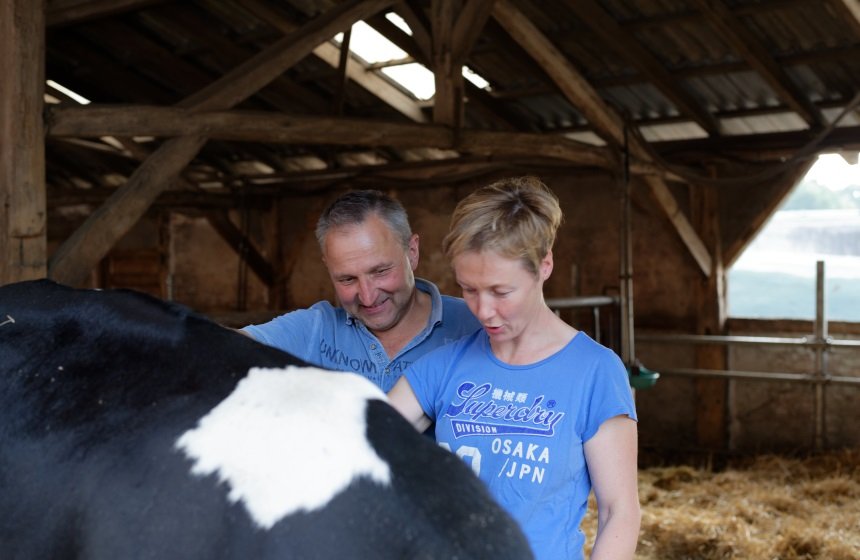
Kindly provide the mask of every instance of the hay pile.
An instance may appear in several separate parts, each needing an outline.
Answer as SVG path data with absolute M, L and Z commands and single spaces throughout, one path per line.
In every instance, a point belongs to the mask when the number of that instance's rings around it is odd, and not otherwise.
M 735 559 L 797 560 L 801 559 L 860 560 L 860 451 L 848 451 L 803 459 L 791 459 L 772 456 L 764 456 L 733 465 L 720 473 L 686 466 L 652 468 L 640 470 L 639 491 L 642 508 L 642 527 L 636 556 L 637 560 L 694 559 L 698 560 Z M 591 542 L 596 528 L 596 515 L 593 506 L 582 526 Z

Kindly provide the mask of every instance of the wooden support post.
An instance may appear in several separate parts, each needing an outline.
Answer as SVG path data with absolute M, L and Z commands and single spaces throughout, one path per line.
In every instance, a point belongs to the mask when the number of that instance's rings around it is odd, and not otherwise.
M 453 31 L 456 6 L 454 0 L 432 0 L 432 59 L 435 82 L 435 89 L 433 115 L 435 123 L 445 125 L 454 128 L 458 128 L 462 122 L 463 104 L 463 82 L 461 66 L 456 66 L 452 50 Z
M 37 0 L 5 0 L 0 3 L 0 108 L 0 219 L 0 284 L 44 277 L 46 269 L 46 197 L 44 139 L 42 111 L 43 107 L 45 42 L 45 3 Z
M 691 187 L 691 214 L 698 233 L 712 256 L 712 266 L 708 275 L 700 277 L 696 285 L 697 315 L 697 334 L 712 335 L 722 335 L 726 319 L 725 298 L 725 277 L 721 254 L 718 194 L 713 188 Z M 701 447 L 715 451 L 727 449 L 728 444 L 727 428 L 728 424 L 727 399 L 729 380 L 720 378 L 695 379 L 696 407 L 696 427 L 698 443 Z M 722 345 L 697 345 L 695 352 L 695 367 L 700 369 L 727 370 L 727 348 Z

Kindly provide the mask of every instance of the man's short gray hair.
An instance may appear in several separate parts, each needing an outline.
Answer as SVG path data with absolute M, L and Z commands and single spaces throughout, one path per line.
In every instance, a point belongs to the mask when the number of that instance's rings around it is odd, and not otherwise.
M 320 247 L 324 249 L 325 237 L 332 228 L 360 224 L 364 222 L 370 215 L 374 214 L 380 217 L 400 240 L 404 248 L 407 248 L 412 234 L 406 211 L 400 203 L 382 192 L 377 190 L 360 190 L 348 192 L 337 199 L 324 210 L 317 223 L 315 234 Z

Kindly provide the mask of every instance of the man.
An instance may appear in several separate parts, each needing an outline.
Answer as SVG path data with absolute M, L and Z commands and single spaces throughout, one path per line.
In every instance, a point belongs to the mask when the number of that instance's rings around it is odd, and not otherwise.
M 334 307 L 326 301 L 280 316 L 265 324 L 245 327 L 242 331 L 261 342 L 279 348 L 311 363 L 328 368 L 355 372 L 366 377 L 387 393 L 410 364 L 428 351 L 478 330 L 480 325 L 461 299 L 442 295 L 433 283 L 413 277 L 419 258 L 419 236 L 412 233 L 405 210 L 401 204 L 378 190 L 352 191 L 338 198 L 324 211 L 317 224 L 316 234 L 340 307 Z

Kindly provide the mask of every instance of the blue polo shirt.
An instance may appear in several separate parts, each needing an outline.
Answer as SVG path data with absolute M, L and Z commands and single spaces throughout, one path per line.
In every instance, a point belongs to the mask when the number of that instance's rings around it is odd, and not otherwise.
M 247 326 L 242 330 L 258 341 L 285 351 L 315 365 L 330 369 L 355 372 L 369 379 L 385 392 L 389 391 L 397 380 L 413 362 L 431 350 L 454 341 L 479 329 L 480 325 L 461 298 L 441 295 L 434 283 L 416 278 L 416 287 L 431 296 L 431 313 L 426 327 L 402 349 L 393 359 L 389 359 L 380 342 L 364 325 L 341 308 L 332 306 L 328 301 L 319 302 L 308 308 L 289 312 L 264 324 Z

